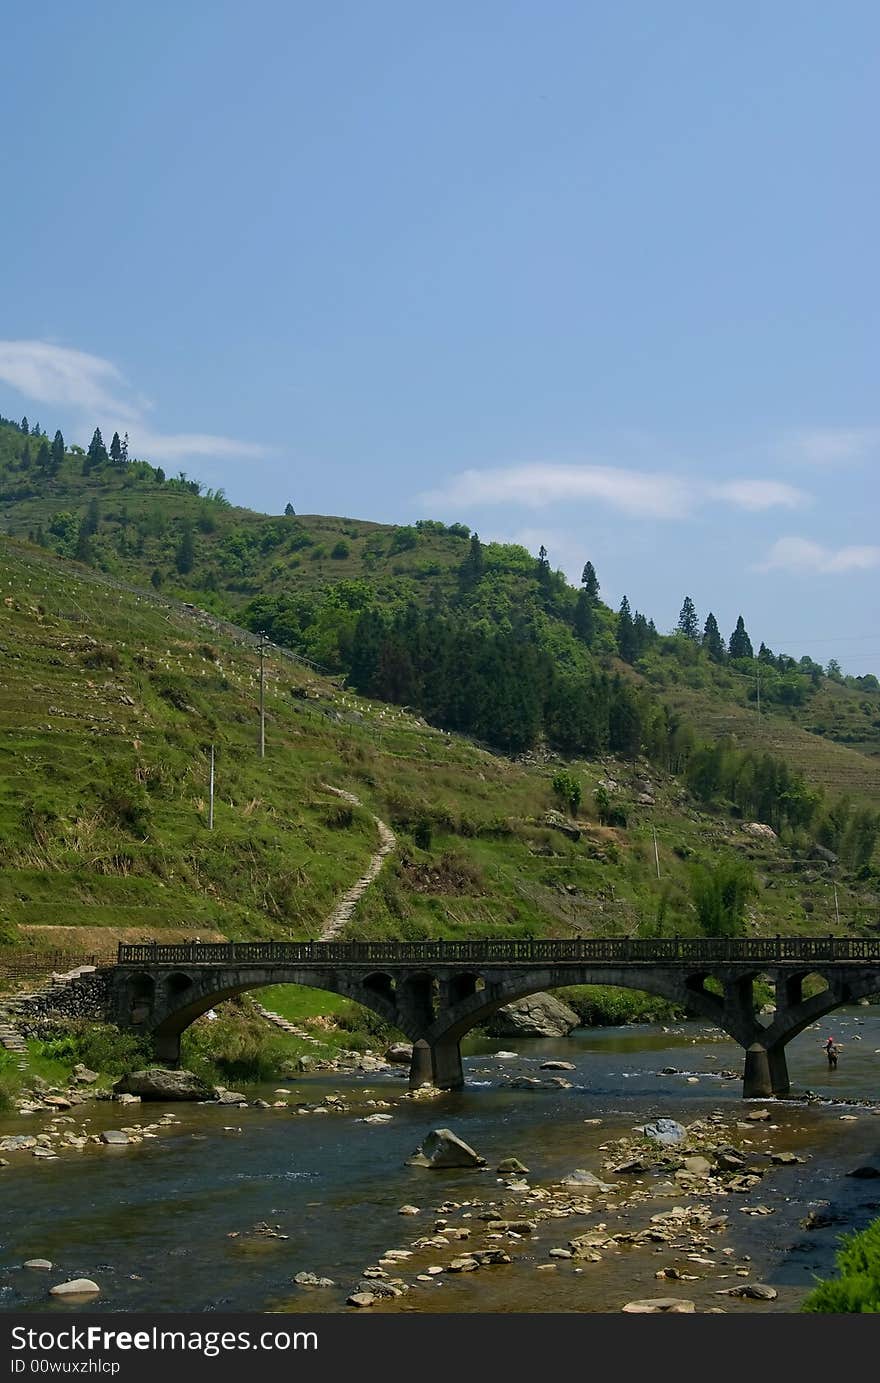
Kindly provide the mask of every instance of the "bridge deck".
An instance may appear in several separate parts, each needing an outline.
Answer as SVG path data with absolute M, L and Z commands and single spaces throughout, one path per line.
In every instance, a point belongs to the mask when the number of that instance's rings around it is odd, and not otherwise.
M 252 966 L 388 966 L 509 965 L 671 965 L 778 964 L 880 963 L 880 938 L 827 937 L 823 938 L 778 937 L 757 939 L 721 938 L 604 939 L 443 941 L 421 942 L 308 942 L 278 941 L 162 944 L 154 943 L 119 943 L 118 960 L 119 965 L 165 966 L 184 965 Z

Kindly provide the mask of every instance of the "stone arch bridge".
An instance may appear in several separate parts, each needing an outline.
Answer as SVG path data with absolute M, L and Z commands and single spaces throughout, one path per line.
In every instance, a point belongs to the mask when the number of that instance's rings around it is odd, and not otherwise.
M 447 1090 L 463 1085 L 460 1038 L 506 1004 L 532 993 L 574 985 L 611 985 L 647 991 L 690 1009 L 727 1032 L 745 1051 L 743 1096 L 783 1095 L 790 1088 L 784 1047 L 793 1037 L 835 1008 L 880 991 L 880 939 L 778 937 L 765 939 L 705 939 L 701 938 L 403 942 L 300 942 L 120 944 L 117 965 L 109 969 L 109 1016 L 120 1028 L 150 1034 L 157 1057 L 171 1064 L 179 1060 L 181 1034 L 197 1017 L 224 1000 L 254 989 L 287 982 L 327 990 L 360 1003 L 407 1035 L 414 1044 L 411 1085 L 429 1082 Z M 752 988 L 759 976 L 768 978 L 775 990 L 776 1013 L 766 1024 L 755 1015 Z M 825 987 L 805 998 L 804 980 L 817 975 Z

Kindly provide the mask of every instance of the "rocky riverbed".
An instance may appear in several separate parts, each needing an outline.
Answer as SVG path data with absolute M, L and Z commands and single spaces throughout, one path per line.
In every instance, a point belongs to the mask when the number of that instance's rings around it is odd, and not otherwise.
M 529 1046 L 479 1042 L 466 1060 L 467 1088 L 459 1093 L 410 1098 L 400 1074 L 318 1072 L 257 1090 L 220 1092 L 246 1101 L 162 1104 L 91 1098 L 87 1083 L 62 1092 L 38 1091 L 31 1111 L 6 1118 L 0 1136 L 35 1140 L 2 1153 L 0 1213 L 0 1308 L 70 1310 L 77 1296 L 51 1298 L 50 1288 L 81 1280 L 95 1284 L 89 1310 L 472 1311 L 794 1311 L 818 1273 L 830 1270 L 839 1233 L 861 1227 L 880 1212 L 875 1105 L 880 1022 L 868 1011 L 841 1016 L 833 1031 L 843 1044 L 841 1066 L 832 1078 L 816 1060 L 820 1035 L 803 1034 L 792 1053 L 792 1075 L 804 1091 L 808 1075 L 816 1091 L 812 1100 L 742 1102 L 739 1082 L 723 1077 L 737 1063 L 736 1049 L 700 1027 L 600 1030 Z M 411 1161 L 432 1129 L 451 1129 L 476 1155 L 470 1166 L 436 1166 Z M 53 1094 L 78 1096 L 68 1109 L 47 1102 Z

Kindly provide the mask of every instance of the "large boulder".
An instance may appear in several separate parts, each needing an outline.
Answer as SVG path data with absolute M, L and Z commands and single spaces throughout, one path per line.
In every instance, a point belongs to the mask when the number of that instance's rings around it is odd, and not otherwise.
M 491 1035 L 505 1037 L 550 1037 L 567 1036 L 580 1022 L 575 1011 L 559 999 L 547 993 L 538 993 L 516 1001 L 499 1010 L 489 1021 L 486 1029 Z
M 427 1135 L 420 1147 L 407 1161 L 407 1165 L 438 1169 L 468 1167 L 477 1167 L 485 1165 L 486 1159 L 480 1156 L 468 1145 L 449 1129 L 436 1129 Z
M 663 1117 L 643 1126 L 638 1129 L 645 1137 L 664 1146 L 673 1146 L 684 1141 L 687 1136 L 687 1131 L 683 1125 L 672 1119 Z
M 184 1069 L 176 1070 L 154 1067 L 130 1073 L 122 1077 L 113 1087 L 115 1093 L 138 1095 L 142 1100 L 165 1101 L 190 1101 L 211 1100 L 215 1097 L 212 1088 L 192 1072 Z

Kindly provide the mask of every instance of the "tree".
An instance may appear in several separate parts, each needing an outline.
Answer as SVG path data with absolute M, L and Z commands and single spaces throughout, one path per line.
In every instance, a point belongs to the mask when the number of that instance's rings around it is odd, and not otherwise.
M 729 645 L 729 655 L 731 659 L 744 658 L 750 659 L 754 657 L 753 647 L 744 625 L 743 616 L 739 615 L 735 629 L 730 638 Z
M 697 613 L 694 602 L 688 594 L 684 599 L 677 626 L 678 632 L 690 639 L 695 641 L 699 640 L 699 633 Z
M 86 474 L 94 468 L 106 464 L 108 459 L 107 453 L 100 430 L 96 427 L 83 464 L 83 473 Z
M 121 445 L 121 452 L 122 464 L 127 464 L 129 459 L 129 436 L 126 430 Z
M 594 604 L 597 600 L 600 587 L 592 562 L 587 561 L 584 567 L 581 580 L 582 586 L 590 602 Z
M 53 474 L 57 474 L 64 460 L 65 450 L 64 438 L 60 430 L 57 430 L 51 446 L 51 467 Z
M 295 510 L 292 504 L 289 502 L 285 505 L 284 514 L 285 516 L 290 517 L 295 515 Z
M 710 937 L 731 937 L 743 935 L 745 929 L 744 922 L 745 906 L 749 895 L 755 891 L 754 877 L 750 868 L 739 861 L 715 860 L 711 868 L 699 866 L 694 869 L 691 880 L 691 896 L 703 934 Z
M 841 666 L 836 659 L 831 658 L 828 663 L 825 670 L 825 675 L 830 679 L 836 681 L 842 681 L 842 671 Z
M 166 480 L 166 475 L 164 471 L 161 467 L 158 467 L 155 472 L 154 477 L 156 484 L 164 484 Z
M 719 629 L 716 618 L 710 611 L 706 620 L 702 637 L 702 646 L 712 660 L 719 663 L 723 661 L 725 656 L 725 649 L 724 642 Z
M 183 529 L 181 539 L 175 554 L 175 563 L 177 571 L 182 575 L 188 574 L 193 568 L 195 556 L 195 550 L 192 524 L 186 523 Z
M 620 657 L 625 661 L 630 663 L 634 662 L 638 654 L 637 640 L 630 605 L 625 594 L 619 608 L 617 631 L 617 644 Z
M 157 568 L 151 572 L 150 580 L 153 587 L 158 590 L 161 586 L 163 581 L 163 577 L 161 571 Z
M 537 574 L 539 582 L 544 586 L 549 582 L 550 574 L 550 568 L 547 551 L 545 546 L 542 543 L 539 549 Z
M 30 432 L 30 428 L 28 420 L 26 416 L 24 416 L 21 421 L 20 428 L 23 434 L 27 436 Z
M 49 471 L 51 464 L 51 455 L 49 445 L 47 440 L 43 437 L 37 454 L 36 463 L 40 470 L 45 473 Z
M 574 614 L 574 628 L 577 635 L 588 647 L 592 644 L 595 633 L 595 619 L 594 606 L 585 587 L 578 593 Z
M 476 531 L 470 537 L 468 552 L 459 570 L 459 579 L 462 589 L 471 589 L 478 584 L 484 572 L 485 566 L 483 548 Z
M 124 464 L 121 440 L 117 431 L 114 432 L 109 451 L 109 459 L 114 466 L 120 467 Z
M 563 769 L 554 775 L 552 782 L 552 788 L 560 803 L 569 810 L 572 815 L 576 813 L 580 805 L 582 794 L 581 784 L 573 775 Z

